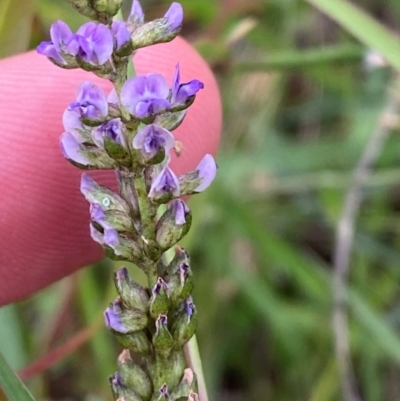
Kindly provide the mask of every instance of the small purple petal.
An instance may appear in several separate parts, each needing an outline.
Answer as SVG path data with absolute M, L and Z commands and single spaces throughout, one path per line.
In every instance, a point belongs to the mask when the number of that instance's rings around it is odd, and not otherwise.
M 217 169 L 217 165 L 212 155 L 206 154 L 200 162 L 196 169 L 198 173 L 198 177 L 203 179 L 202 180 L 198 187 L 193 191 L 200 192 L 206 189 L 211 183 L 215 179 Z
M 70 132 L 64 132 L 61 137 L 61 147 L 64 157 L 82 165 L 90 165 L 89 161 L 84 156 L 81 151 L 81 145 Z
M 125 147 L 125 141 L 123 131 L 124 126 L 120 118 L 109 120 L 109 121 L 95 128 L 92 132 L 92 137 L 95 144 L 100 147 L 104 149 L 104 136 L 119 144 L 120 145 Z
M 180 81 L 180 75 L 179 62 L 176 66 L 175 72 L 172 83 L 172 92 L 171 101 L 172 105 L 176 105 L 185 103 L 190 97 L 196 94 L 199 90 L 204 88 L 204 84 L 200 81 L 196 79 L 191 81 L 187 83 L 181 84 Z
M 113 88 L 110 92 L 107 98 L 107 102 L 115 106 L 118 106 L 119 104 L 119 98 L 115 88 Z
M 88 199 L 88 198 L 91 194 L 97 184 L 96 183 L 88 174 L 84 173 L 81 176 L 80 190 L 83 195 Z
M 179 182 L 178 179 L 171 169 L 167 165 L 154 179 L 149 192 L 148 196 L 151 198 L 157 198 L 162 196 L 167 193 L 171 192 L 175 196 L 179 196 L 180 194 Z
M 43 55 L 55 61 L 60 64 L 66 64 L 65 60 L 62 58 L 53 43 L 48 41 L 42 41 L 37 47 L 37 52 L 38 54 Z
M 173 2 L 164 16 L 164 18 L 166 18 L 168 22 L 170 31 L 174 31 L 179 28 L 181 27 L 183 19 L 183 10 L 182 6 L 178 3 L 177 2 Z
M 70 29 L 67 24 L 62 21 L 58 21 L 53 23 L 50 30 L 51 41 L 43 42 L 37 47 L 37 52 L 50 58 L 60 64 L 66 64 L 66 62 L 62 56 L 64 54 L 70 54 L 67 48 L 69 44 L 73 37 L 72 31 Z
M 133 21 L 137 24 L 139 23 L 143 23 L 144 19 L 144 15 L 143 10 L 139 1 L 138 0 L 134 0 L 132 4 L 132 6 L 130 14 L 129 19 Z
M 127 80 L 123 86 L 121 92 L 121 103 L 129 113 L 140 118 L 154 114 L 164 109 L 170 108 L 170 104 L 167 99 L 169 94 L 169 89 L 164 77 L 159 74 L 149 74 L 147 75 L 138 75 Z
M 119 49 L 124 45 L 131 40 L 131 36 L 129 31 L 125 22 L 120 20 L 119 20 L 112 22 L 112 27 L 111 29 L 114 39 L 116 49 Z
M 99 120 L 106 117 L 108 113 L 108 105 L 107 100 L 102 90 L 94 84 L 88 81 L 84 81 L 79 85 L 77 93 L 77 101 L 70 104 L 68 110 L 72 111 L 79 112 L 81 117 L 90 119 L 95 120 Z
M 178 225 L 182 225 L 186 223 L 186 217 L 190 210 L 183 200 L 177 199 L 170 202 L 170 207 L 174 209 L 175 217 L 175 223 Z
M 133 148 L 138 149 L 142 151 L 144 155 L 150 158 L 156 155 L 161 148 L 164 147 L 166 153 L 174 147 L 175 141 L 173 135 L 167 130 L 154 124 L 146 125 L 142 130 L 140 130 L 134 138 L 132 144 Z
M 114 249 L 115 252 L 114 246 L 119 245 L 119 238 L 117 230 L 116 230 L 112 228 L 108 228 L 110 229 L 105 229 L 104 234 L 104 239 L 103 237 L 104 243 L 104 244 Z M 118 254 L 117 251 L 116 254 Z
M 129 332 L 129 330 L 121 321 L 119 314 L 112 308 L 110 307 L 106 309 L 104 313 L 105 323 L 107 327 L 121 333 L 125 333 Z
M 92 203 L 91 205 L 90 203 L 90 212 L 91 220 L 99 223 L 101 220 L 105 218 L 105 213 L 103 209 L 100 204 L 96 203 Z

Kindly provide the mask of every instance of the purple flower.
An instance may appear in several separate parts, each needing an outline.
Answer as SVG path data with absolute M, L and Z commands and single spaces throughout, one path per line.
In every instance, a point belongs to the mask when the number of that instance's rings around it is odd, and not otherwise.
M 163 149 L 164 147 L 166 155 L 170 149 L 172 149 L 175 143 L 173 135 L 167 130 L 154 124 L 150 124 L 141 129 L 134 138 L 132 144 L 134 149 L 140 149 L 146 158 L 150 159 L 156 155 L 162 147 Z
M 90 206 L 90 214 L 91 220 L 102 225 L 101 222 L 103 222 L 105 218 L 106 217 L 105 212 L 101 205 L 98 203 L 91 203 Z
M 92 131 L 92 135 L 94 143 L 101 148 L 104 149 L 104 137 L 106 137 L 117 143 L 123 147 L 125 147 L 125 141 L 123 132 L 124 126 L 120 118 L 115 118 L 97 127 Z
M 121 255 L 121 253 L 116 250 L 115 247 L 120 244 L 119 238 L 117 230 L 116 230 L 112 228 L 109 228 L 104 230 L 104 235 L 103 240 L 105 245 L 113 249 L 116 255 Z
M 143 10 L 139 1 L 138 0 L 134 0 L 132 4 L 132 6 L 130 14 L 128 21 L 134 25 L 134 26 L 138 26 L 143 24 L 144 22 L 144 15 Z
M 104 65 L 110 57 L 113 51 L 113 37 L 108 27 L 102 24 L 97 24 L 93 22 L 88 22 L 81 26 L 68 45 L 69 52 L 86 62 L 93 65 Z
M 178 179 L 171 169 L 166 165 L 161 172 L 155 177 L 152 183 L 148 196 L 151 198 L 159 198 L 168 193 L 172 193 L 176 197 L 180 195 L 179 183 Z
M 116 255 L 121 255 L 122 253 L 115 248 L 120 244 L 118 232 L 113 228 L 104 228 L 104 233 L 102 233 L 98 230 L 91 224 L 90 229 L 91 236 L 93 240 L 103 246 L 107 246 L 113 250 Z
M 121 333 L 127 333 L 130 331 L 128 327 L 122 323 L 121 317 L 120 314 L 122 310 L 122 306 L 119 300 L 115 301 L 106 309 L 104 313 L 105 323 L 107 327 Z
M 117 20 L 112 23 L 112 27 L 111 29 L 114 39 L 115 47 L 117 50 L 119 49 L 131 40 L 131 35 L 129 31 L 125 22 L 120 20 Z
M 37 48 L 37 52 L 42 55 L 44 55 L 58 63 L 64 65 L 68 64 L 63 57 L 63 55 L 72 54 L 66 49 L 73 36 L 73 34 L 68 25 L 62 21 L 58 21 L 53 23 L 50 29 L 50 33 L 51 41 L 47 41 L 41 42 Z
M 172 89 L 171 102 L 173 106 L 185 103 L 188 99 L 196 94 L 199 90 L 204 88 L 204 84 L 200 81 L 196 79 L 191 81 L 187 83 L 181 84 L 180 81 L 180 75 L 179 62 L 176 66 L 174 77 L 172 83 Z
M 169 8 L 164 16 L 167 20 L 169 27 L 170 32 L 180 29 L 183 19 L 183 11 L 182 7 L 179 3 L 175 2 L 173 2 Z
M 67 132 L 71 133 L 77 141 L 77 142 L 82 143 L 87 142 L 87 136 L 82 135 L 87 129 L 82 123 L 80 119 L 80 114 L 78 111 L 70 110 L 67 108 L 64 112 L 62 119 L 64 128 Z M 90 132 L 89 135 L 90 137 Z
M 62 153 L 64 157 L 77 163 L 83 165 L 90 165 L 89 160 L 83 155 L 83 151 L 82 146 L 75 138 L 70 132 L 64 132 L 61 136 L 61 147 Z
M 160 112 L 171 107 L 171 103 L 167 100 L 169 93 L 169 88 L 163 76 L 159 74 L 149 74 L 147 75 L 139 75 L 129 79 L 124 84 L 121 91 L 121 103 L 129 113 L 139 118 L 144 118 Z
M 88 81 L 84 81 L 79 87 L 77 93 L 77 100 L 69 105 L 68 110 L 78 112 L 81 118 L 84 118 L 90 120 L 100 120 L 106 117 L 108 113 L 108 104 L 105 96 L 102 90 L 94 84 Z M 74 124 L 76 121 L 76 116 L 70 115 L 65 116 L 66 119 L 72 119 L 67 121 L 67 124 Z
M 189 214 L 190 210 L 184 201 L 180 199 L 175 199 L 170 202 L 169 207 L 173 212 L 175 216 L 175 224 L 180 225 L 182 225 L 186 223 L 186 216 Z
M 196 168 L 198 174 L 198 178 L 202 179 L 201 183 L 193 190 L 196 192 L 201 192 L 207 188 L 215 178 L 217 169 L 217 165 L 212 155 L 206 154 L 202 159 Z

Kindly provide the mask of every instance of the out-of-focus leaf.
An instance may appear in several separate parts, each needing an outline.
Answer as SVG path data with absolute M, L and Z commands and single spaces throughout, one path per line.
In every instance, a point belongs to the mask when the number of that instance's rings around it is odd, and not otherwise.
M 33 397 L 29 391 L 23 383 L 10 367 L 2 354 L 0 352 L 0 386 L 9 399 L 11 401 L 35 401 Z
M 11 366 L 15 369 L 21 368 L 26 362 L 26 360 L 22 336 L 21 327 L 17 310 L 15 305 L 10 305 L 0 308 L 0 321 L 7 323 L 0 326 L 0 351 L 4 353 Z
M 20 1 L 4 0 L 0 0 L 0 58 L 12 55 L 27 50 L 30 40 L 36 0 L 26 0 Z
M 305 0 L 319 9 L 333 19 L 359 40 L 372 49 L 377 51 L 394 67 L 400 70 L 400 41 L 386 28 L 360 9 L 349 2 L 344 0 Z

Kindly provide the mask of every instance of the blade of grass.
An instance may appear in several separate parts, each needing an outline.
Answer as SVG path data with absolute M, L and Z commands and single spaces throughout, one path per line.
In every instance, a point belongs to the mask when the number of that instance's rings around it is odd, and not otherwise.
M 379 52 L 387 61 L 387 62 L 400 71 L 400 41 L 390 31 L 359 8 L 345 0 L 305 0 L 309 3 L 314 6 L 334 20 L 355 37 L 367 46 Z
M 0 386 L 10 401 L 35 401 L 33 397 L 22 381 L 19 378 L 10 367 L 7 362 L 2 353 L 0 351 Z

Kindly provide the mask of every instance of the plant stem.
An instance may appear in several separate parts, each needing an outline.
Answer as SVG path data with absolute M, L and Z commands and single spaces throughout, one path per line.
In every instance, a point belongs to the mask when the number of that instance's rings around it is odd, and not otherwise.
M 194 335 L 184 347 L 185 356 L 189 366 L 197 376 L 198 385 L 199 389 L 199 397 L 200 401 L 207 401 L 209 400 L 206 386 L 203 368 L 196 335 Z

